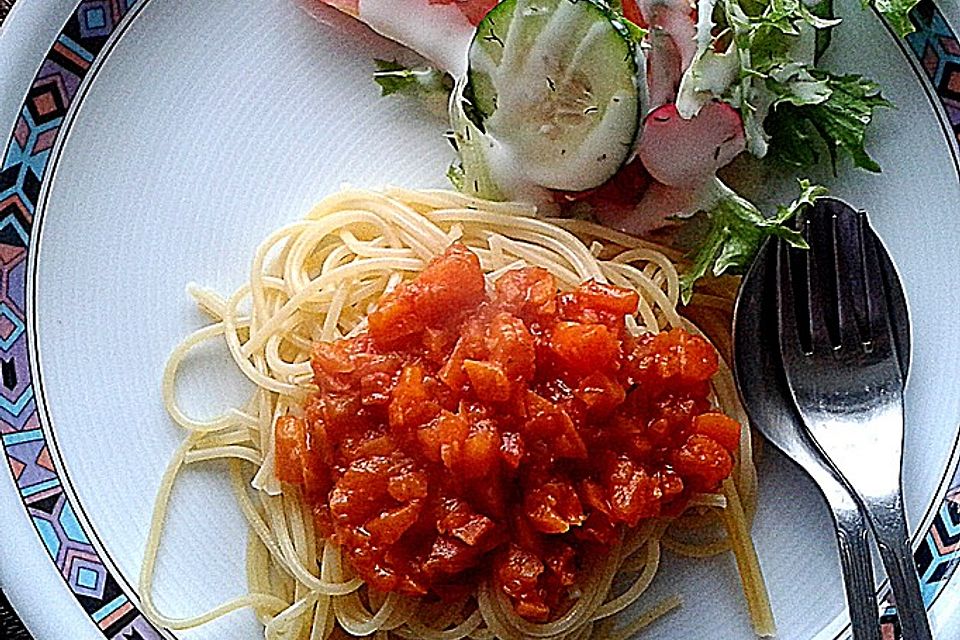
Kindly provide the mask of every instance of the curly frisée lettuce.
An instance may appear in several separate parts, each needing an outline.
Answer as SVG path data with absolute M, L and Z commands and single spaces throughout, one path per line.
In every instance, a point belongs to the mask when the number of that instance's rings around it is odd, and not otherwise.
M 909 18 L 909 14 L 920 0 L 861 0 L 873 7 L 888 20 L 890 24 L 899 36 L 903 37 L 915 31 L 915 29 Z
M 787 206 L 780 205 L 773 216 L 766 216 L 754 205 L 737 194 L 718 180 L 716 184 L 716 198 L 712 207 L 701 214 L 707 217 L 708 230 L 699 247 L 692 253 L 692 265 L 681 277 L 681 296 L 685 304 L 690 301 L 696 280 L 709 275 L 742 274 L 748 268 L 765 238 L 772 236 L 783 238 L 795 247 L 807 248 L 807 244 L 800 233 L 788 226 L 788 222 L 807 206 L 827 193 L 825 188 L 805 180 L 799 180 L 801 194 Z
M 858 75 L 832 75 L 819 70 L 809 70 L 811 80 L 821 86 L 824 94 L 821 99 L 802 102 L 783 101 L 774 108 L 764 126 L 771 137 L 771 148 L 775 157 L 786 164 L 803 169 L 819 163 L 818 147 L 825 147 L 836 170 L 837 157 L 842 153 L 848 154 L 856 166 L 874 172 L 880 172 L 880 167 L 865 150 L 866 132 L 876 108 L 893 106 L 880 93 L 879 85 Z

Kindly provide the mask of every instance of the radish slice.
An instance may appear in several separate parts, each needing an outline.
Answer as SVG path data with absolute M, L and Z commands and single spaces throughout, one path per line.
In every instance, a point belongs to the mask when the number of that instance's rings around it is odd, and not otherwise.
M 467 53 L 477 24 L 492 6 L 497 5 L 497 0 L 300 0 L 307 6 L 320 4 L 332 7 L 357 18 L 378 33 L 413 50 L 442 69 L 457 77 L 465 73 L 467 66 Z
M 594 213 L 600 223 L 627 233 L 643 236 L 674 223 L 676 217 L 687 217 L 712 206 L 714 190 L 709 181 L 696 189 L 674 187 L 654 182 L 647 187 L 640 201 L 633 208 L 597 208 Z
M 719 168 L 724 166 L 745 149 L 745 138 L 742 120 L 736 110 L 726 103 L 714 101 L 705 105 L 695 117 L 688 119 L 682 118 L 673 104 L 667 104 L 650 113 L 645 120 L 639 146 L 639 156 L 644 165 L 655 180 L 669 186 L 680 187 L 696 187 L 711 178 Z
M 648 38 L 650 49 L 648 56 L 648 74 L 647 78 L 651 109 L 675 100 L 683 73 L 689 67 L 697 52 L 697 24 L 692 4 L 684 0 L 640 0 L 639 7 L 643 19 L 650 31 Z
M 314 0 L 321 4 L 325 4 L 355 17 L 359 15 L 359 0 Z

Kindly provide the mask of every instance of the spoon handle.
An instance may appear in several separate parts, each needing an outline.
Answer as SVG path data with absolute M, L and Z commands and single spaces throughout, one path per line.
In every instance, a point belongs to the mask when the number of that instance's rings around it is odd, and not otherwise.
M 839 556 L 854 640 L 881 640 L 875 582 L 869 542 L 867 521 L 850 495 L 834 481 L 825 486 L 822 481 L 820 485 L 830 507 L 835 521 Z
M 932 636 L 921 591 L 903 509 L 902 499 L 899 491 L 890 497 L 889 504 L 869 504 L 871 518 L 880 553 L 889 577 L 904 638 L 915 640 L 930 640 Z

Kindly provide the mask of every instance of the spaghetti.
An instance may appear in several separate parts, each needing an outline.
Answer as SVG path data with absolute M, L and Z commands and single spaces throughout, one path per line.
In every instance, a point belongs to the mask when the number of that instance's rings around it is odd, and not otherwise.
M 694 557 L 734 551 L 751 617 L 758 635 L 773 635 L 773 619 L 748 528 L 756 487 L 749 429 L 743 429 L 734 472 L 719 494 L 695 495 L 682 517 L 652 519 L 628 533 L 606 555 L 584 568 L 577 588 L 580 595 L 560 617 L 540 624 L 518 616 L 505 594 L 484 582 L 473 597 L 442 606 L 368 588 L 355 576 L 336 545 L 317 536 L 309 509 L 296 486 L 283 485 L 276 479 L 273 425 L 280 416 L 302 415 L 301 405 L 313 390 L 310 356 L 313 343 L 352 337 L 365 330 L 368 315 L 379 299 L 422 271 L 427 263 L 456 241 L 474 251 L 489 284 L 511 269 L 533 265 L 548 270 L 565 290 L 591 279 L 640 292 L 638 313 L 625 319 L 630 333 L 658 332 L 675 326 L 698 332 L 677 310 L 679 281 L 671 260 L 653 244 L 582 222 L 540 220 L 530 206 L 477 200 L 453 192 L 392 189 L 381 192 L 346 190 L 321 202 L 302 220 L 276 231 L 256 250 L 249 282 L 227 298 L 193 285 L 188 290 L 213 323 L 186 338 L 171 354 L 163 376 L 163 398 L 171 418 L 189 433 L 168 464 L 159 489 L 140 578 L 143 611 L 156 623 L 174 630 L 193 627 L 248 606 L 264 625 L 267 639 L 327 638 L 338 633 L 433 640 L 627 638 L 680 603 L 675 597 L 628 621 L 617 615 L 639 599 L 655 577 L 663 547 Z M 170 617 L 157 609 L 151 591 L 164 521 L 176 477 L 185 465 L 208 460 L 227 460 L 237 501 L 250 526 L 247 566 L 249 593 L 201 614 L 187 617 Z M 211 340 L 223 340 L 237 366 L 257 387 L 248 404 L 203 421 L 190 417 L 177 404 L 176 387 L 180 364 L 192 349 Z M 722 365 L 713 382 L 713 398 L 722 410 L 744 422 L 729 371 Z

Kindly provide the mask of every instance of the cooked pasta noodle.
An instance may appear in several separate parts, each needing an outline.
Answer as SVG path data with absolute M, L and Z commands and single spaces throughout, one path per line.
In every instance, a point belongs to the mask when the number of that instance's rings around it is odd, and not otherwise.
M 535 264 L 551 272 L 565 290 L 591 278 L 639 291 L 640 308 L 626 321 L 631 332 L 657 332 L 673 326 L 699 331 L 677 312 L 680 284 L 671 259 L 652 244 L 584 222 L 541 220 L 525 205 L 479 201 L 454 192 L 389 189 L 383 192 L 346 190 L 322 201 L 303 219 L 271 234 L 255 253 L 249 282 L 227 298 L 193 285 L 188 292 L 213 322 L 185 339 L 170 355 L 163 377 L 163 398 L 172 420 L 189 432 L 162 477 L 139 582 L 144 612 L 156 623 L 175 630 L 193 627 L 243 607 L 251 607 L 264 626 L 267 639 L 324 639 L 343 632 L 355 636 L 415 638 L 431 640 L 626 638 L 680 604 L 678 598 L 651 604 L 647 611 L 622 620 L 619 614 L 637 602 L 655 577 L 663 548 L 698 557 L 732 549 L 742 576 L 747 601 L 758 635 L 773 634 L 769 604 L 748 532 L 756 488 L 749 429 L 742 430 L 740 453 L 732 479 L 724 483 L 722 495 L 694 496 L 686 513 L 677 520 L 655 519 L 629 533 L 605 556 L 584 569 L 577 599 L 559 618 L 538 624 L 518 617 L 505 594 L 484 583 L 472 599 L 442 607 L 393 594 L 377 594 L 353 576 L 339 549 L 313 531 L 312 518 L 296 487 L 281 487 L 275 476 L 273 425 L 279 415 L 302 415 L 300 405 L 313 389 L 310 358 L 311 344 L 357 335 L 380 297 L 414 276 L 455 240 L 475 251 L 489 284 L 509 269 Z M 152 598 L 152 585 L 166 512 L 176 477 L 185 465 L 216 459 L 229 460 L 230 476 L 241 512 L 249 523 L 247 594 L 198 615 L 175 617 L 159 611 Z M 180 365 L 195 347 L 212 340 L 224 341 L 235 364 L 256 387 L 250 402 L 209 419 L 194 419 L 179 406 L 176 393 Z M 728 367 L 722 366 L 714 381 L 714 399 L 724 411 L 745 423 Z

